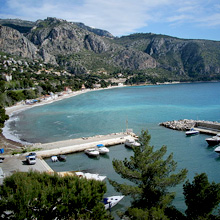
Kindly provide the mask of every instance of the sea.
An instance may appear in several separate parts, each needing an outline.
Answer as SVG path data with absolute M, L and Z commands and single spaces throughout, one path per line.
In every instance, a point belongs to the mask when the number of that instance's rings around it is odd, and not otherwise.
M 209 147 L 205 140 L 211 135 L 201 134 L 187 137 L 183 131 L 176 131 L 158 125 L 162 122 L 183 119 L 188 119 L 214 121 L 220 122 L 220 82 L 205 82 L 203 83 L 193 83 L 121 87 L 110 89 L 88 92 L 71 98 L 45 105 L 29 109 L 13 115 L 7 126 L 10 133 L 23 141 L 34 143 L 45 143 L 75 138 L 114 133 L 125 131 L 127 128 L 132 129 L 138 135 L 144 130 L 148 130 L 151 136 L 150 145 L 154 146 L 155 151 L 164 145 L 167 146 L 167 156 L 172 152 L 174 160 L 178 163 L 176 171 L 185 168 L 189 171 L 186 180 L 192 181 L 196 174 L 207 173 L 209 180 L 220 184 L 220 156 L 214 152 L 214 147 Z M 67 155 L 67 162 L 62 162 L 52 163 L 50 158 L 44 160 L 56 171 L 83 171 L 107 176 L 110 179 L 123 183 L 128 181 L 121 178 L 114 170 L 112 166 L 112 160 L 115 159 L 123 160 L 129 158 L 133 155 L 133 151 L 122 145 L 111 146 L 108 155 L 97 157 L 99 158 L 90 158 L 82 152 Z M 180 211 L 184 212 L 186 208 L 183 194 L 182 183 L 174 188 L 168 190 L 176 192 L 176 197 L 173 203 Z M 129 206 L 131 199 L 126 196 L 112 211 L 114 215 L 117 210 L 124 210 Z M 107 189 L 106 196 L 119 195 L 109 183 L 106 179 Z

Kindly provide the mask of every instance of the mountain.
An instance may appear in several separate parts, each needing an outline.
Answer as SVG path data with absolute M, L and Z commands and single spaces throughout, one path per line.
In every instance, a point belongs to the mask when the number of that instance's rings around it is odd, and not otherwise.
M 0 51 L 6 52 L 12 54 L 33 59 L 42 59 L 44 62 L 62 66 L 72 73 L 77 74 L 87 73 L 88 74 L 107 73 L 108 75 L 115 76 L 119 73 L 123 73 L 127 77 L 142 77 L 143 80 L 154 80 L 158 81 L 175 80 L 187 81 L 200 80 L 216 80 L 220 79 L 220 41 L 199 40 L 181 39 L 164 35 L 158 35 L 150 33 L 144 34 L 134 34 L 117 38 L 106 31 L 89 27 L 81 23 L 73 22 L 68 22 L 64 20 L 55 18 L 48 18 L 34 22 L 23 21 L 19 20 L 1 19 L 0 22 Z

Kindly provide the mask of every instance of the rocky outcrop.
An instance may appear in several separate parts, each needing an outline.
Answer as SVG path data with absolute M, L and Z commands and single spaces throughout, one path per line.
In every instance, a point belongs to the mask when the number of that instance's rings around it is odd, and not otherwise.
M 171 121 L 163 122 L 158 125 L 163 126 L 167 128 L 175 130 L 184 131 L 190 130 L 190 128 L 194 127 L 196 123 L 196 121 L 194 120 L 182 119 L 184 120 L 175 120 Z
M 38 54 L 38 50 L 36 46 L 32 43 L 25 37 L 19 32 L 16 30 L 8 27 L 2 26 L 0 26 L 0 51 L 23 57 L 26 57 L 32 59 L 40 58 L 40 56 Z
M 194 120 L 186 119 L 182 119 L 184 120 L 176 120 L 163 122 L 158 125 L 163 126 L 174 130 L 185 131 L 189 130 L 194 127 L 197 128 L 203 129 L 210 130 L 220 131 L 220 123 L 218 122 L 212 121 Z
M 157 64 L 156 60 L 147 54 L 142 52 L 140 52 L 133 50 L 123 50 L 119 52 L 114 58 L 115 63 L 119 66 L 126 69 L 127 68 L 129 68 L 133 70 L 142 70 L 150 68 L 156 68 Z

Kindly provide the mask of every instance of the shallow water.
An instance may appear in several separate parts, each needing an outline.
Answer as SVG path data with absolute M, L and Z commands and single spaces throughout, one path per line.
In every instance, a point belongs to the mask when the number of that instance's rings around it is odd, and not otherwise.
M 210 181 L 220 182 L 220 174 L 216 168 L 220 166 L 220 156 L 214 152 L 214 147 L 209 147 L 204 139 L 209 136 L 202 134 L 190 137 L 186 137 L 184 132 L 175 131 L 159 126 L 159 122 L 183 119 L 194 119 L 216 121 L 220 121 L 220 83 L 193 83 L 191 84 L 161 85 L 151 86 L 129 87 L 98 91 L 91 92 L 84 94 L 48 105 L 33 108 L 17 115 L 18 120 L 11 124 L 10 128 L 18 137 L 31 142 L 48 142 L 95 135 L 100 134 L 108 134 L 114 132 L 120 132 L 126 130 L 126 121 L 128 121 L 128 127 L 133 129 L 135 133 L 140 134 L 142 129 L 148 129 L 151 135 L 151 144 L 157 149 L 166 144 L 169 153 L 174 152 L 174 160 L 178 162 L 178 169 L 187 168 L 189 171 L 187 178 L 192 180 L 195 174 L 204 172 L 207 173 Z M 89 158 L 83 153 L 79 153 L 67 155 L 67 163 L 52 163 L 49 158 L 45 161 L 56 171 L 78 170 L 84 170 L 105 175 L 109 178 L 119 181 L 123 181 L 114 171 L 112 167 L 112 159 L 116 158 L 121 160 L 132 155 L 132 151 L 126 148 L 122 145 L 118 145 L 110 148 L 110 153 L 106 157 L 100 156 L 98 160 Z M 186 210 L 182 193 L 182 186 L 177 186 L 175 190 L 177 194 L 174 204 L 182 211 Z M 129 198 L 124 198 L 120 204 L 114 209 L 124 209 L 129 203 Z M 106 180 L 108 188 L 107 195 L 117 194 Z

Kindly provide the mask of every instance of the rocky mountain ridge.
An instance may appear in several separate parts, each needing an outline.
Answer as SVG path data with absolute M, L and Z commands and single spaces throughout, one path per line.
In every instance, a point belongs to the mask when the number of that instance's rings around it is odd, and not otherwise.
M 0 24 L 5 25 L 0 27 L 0 51 L 23 57 L 27 57 L 33 59 L 42 59 L 44 62 L 62 66 L 72 73 L 76 74 L 83 73 L 96 73 L 102 70 L 114 75 L 114 73 L 125 72 L 130 75 L 140 75 L 163 78 L 165 80 L 216 80 L 220 79 L 220 41 L 194 40 L 181 39 L 163 35 L 158 35 L 150 33 L 146 34 L 135 34 L 118 38 L 114 38 L 109 32 L 91 28 L 86 26 L 82 23 L 70 22 L 60 19 L 52 18 L 48 18 L 31 23 L 27 23 L 32 25 L 31 29 L 24 33 L 18 32 L 19 28 L 16 30 L 8 27 L 9 21 L 3 24 L 2 19 L 0 20 Z M 19 25 L 22 26 L 20 21 Z

